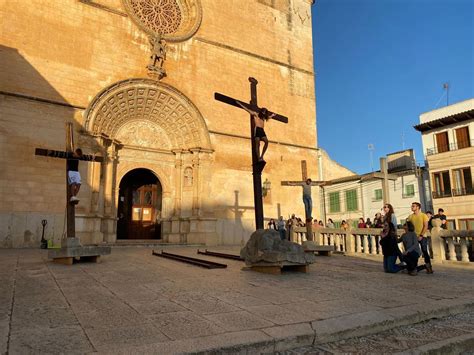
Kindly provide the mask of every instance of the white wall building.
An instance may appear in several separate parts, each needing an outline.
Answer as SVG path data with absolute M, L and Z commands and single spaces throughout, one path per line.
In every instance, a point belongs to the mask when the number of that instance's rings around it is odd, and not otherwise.
M 470 99 L 419 115 L 421 124 L 416 125 L 415 129 L 421 132 L 426 165 L 429 171 L 431 183 L 434 209 L 443 208 L 448 219 L 448 226 L 452 229 L 474 229 L 474 190 L 472 180 L 474 169 L 474 120 L 474 99 Z
M 372 222 L 376 213 L 381 211 L 384 203 L 382 174 L 378 172 L 356 175 L 329 181 L 322 187 L 326 219 L 331 218 L 338 225 L 343 220 L 350 220 L 355 227 L 360 217 L 365 219 L 370 218 Z M 430 192 L 429 177 L 425 169 L 416 167 L 414 154 L 412 149 L 387 155 L 388 173 L 388 196 L 387 200 L 394 208 L 399 223 L 401 225 L 411 212 L 410 207 L 412 202 L 420 202 L 424 211 L 432 209 Z

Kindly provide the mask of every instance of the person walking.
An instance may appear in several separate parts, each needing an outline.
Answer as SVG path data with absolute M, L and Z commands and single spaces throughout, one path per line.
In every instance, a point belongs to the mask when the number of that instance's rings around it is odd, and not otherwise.
M 411 210 L 413 213 L 406 219 L 414 225 L 414 230 L 418 238 L 421 247 L 421 251 L 423 255 L 426 267 L 427 273 L 432 275 L 433 271 L 431 261 L 428 248 L 428 240 L 425 235 L 428 229 L 428 216 L 421 211 L 421 204 L 418 202 L 413 202 L 411 205 Z

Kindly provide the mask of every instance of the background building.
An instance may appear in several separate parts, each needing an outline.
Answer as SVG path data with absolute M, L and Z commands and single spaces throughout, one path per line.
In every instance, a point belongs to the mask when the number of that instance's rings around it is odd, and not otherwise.
M 399 224 L 403 224 L 411 211 L 410 207 L 412 202 L 417 201 L 421 203 L 424 211 L 432 209 L 428 174 L 424 168 L 416 167 L 414 151 L 410 149 L 387 155 L 386 159 L 388 171 L 388 199 L 383 197 L 383 175 L 380 171 L 358 175 L 350 176 L 328 181 L 323 185 L 326 219 L 331 218 L 338 227 L 342 220 L 351 220 L 353 227 L 357 225 L 359 218 L 364 218 L 364 222 L 368 217 L 373 222 L 376 213 L 381 212 L 385 200 L 393 206 Z
M 474 192 L 472 178 L 474 166 L 474 142 L 472 138 L 474 134 L 474 98 L 431 111 L 420 115 L 420 124 L 416 125 L 415 129 L 422 133 L 422 140 L 426 163 L 429 170 L 432 189 L 433 207 L 436 212 L 438 208 L 443 208 L 448 219 L 449 227 L 455 229 L 474 229 Z
M 317 180 L 320 168 L 325 167 L 325 180 L 340 177 L 352 173 L 331 160 L 317 146 L 311 17 L 311 0 L 295 0 L 290 2 L 253 0 L 224 2 L 212 0 L 170 0 L 161 2 L 161 7 L 151 0 L 76 0 L 54 1 L 2 1 L 0 31 L 0 186 L 0 246 L 37 246 L 41 235 L 41 219 L 48 219 L 46 237 L 58 239 L 64 234 L 65 194 L 65 162 L 58 159 L 34 156 L 35 148 L 65 150 L 65 122 L 74 122 L 76 144 L 86 152 L 104 156 L 104 163 L 80 163 L 83 183 L 80 194 L 81 201 L 76 210 L 76 230 L 83 243 L 114 243 L 117 238 L 162 239 L 169 242 L 239 244 L 255 229 L 248 113 L 214 100 L 215 91 L 247 101 L 250 97 L 248 77 L 258 78 L 258 104 L 290 118 L 287 125 L 271 120 L 266 128 L 270 143 L 262 179 L 271 183 L 271 189 L 264 198 L 265 216 L 304 212 L 300 191 L 280 185 L 281 181 L 301 179 L 301 160 L 307 160 L 308 175 Z M 319 216 L 319 194 L 315 188 L 314 198 L 315 214 Z

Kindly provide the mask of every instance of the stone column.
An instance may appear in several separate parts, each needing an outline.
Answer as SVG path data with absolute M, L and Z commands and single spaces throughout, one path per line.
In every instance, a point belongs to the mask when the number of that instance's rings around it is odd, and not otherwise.
M 438 219 L 432 219 L 433 226 L 430 232 L 431 238 L 431 245 L 433 252 L 433 258 L 432 263 L 442 263 L 443 260 L 446 260 L 445 241 L 442 237 L 443 229 L 440 227 L 442 222 Z
M 183 164 L 182 159 L 182 150 L 172 150 L 175 155 L 175 190 L 174 213 L 174 217 L 180 217 L 181 211 L 182 188 L 182 177 L 183 173 L 182 168 Z
M 192 212 L 192 216 L 196 217 L 200 217 L 200 190 L 201 192 L 200 185 L 200 178 L 201 174 L 200 170 L 201 166 L 201 149 L 190 149 L 193 154 L 192 164 L 193 168 L 193 191 Z
M 105 167 L 104 190 L 104 214 L 102 226 L 105 241 L 110 242 L 115 242 L 116 236 L 116 203 L 115 199 L 116 195 L 116 172 L 118 161 L 118 152 L 122 146 L 119 141 L 111 140 L 107 148 L 107 155 L 104 162 Z

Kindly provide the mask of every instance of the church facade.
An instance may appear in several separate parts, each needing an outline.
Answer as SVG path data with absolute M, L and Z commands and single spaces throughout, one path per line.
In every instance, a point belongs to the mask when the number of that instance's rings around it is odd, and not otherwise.
M 280 185 L 283 180 L 301 180 L 301 161 L 306 161 L 309 176 L 314 180 L 332 179 L 352 173 L 331 160 L 317 145 L 310 0 L 249 0 L 224 2 L 211 0 L 71 0 L 56 2 L 34 0 L 26 2 L 3 2 L 0 9 L 2 17 L 0 36 L 0 166 L 0 247 L 38 246 L 43 230 L 41 221 L 46 219 L 45 237 L 59 242 L 65 230 L 66 177 L 64 160 L 35 155 L 35 148 L 65 150 L 65 122 L 74 123 L 74 144 L 86 153 L 104 157 L 103 162 L 79 162 L 82 183 L 76 214 L 76 234 L 83 244 L 114 243 L 119 239 L 159 239 L 169 243 L 241 244 L 255 229 L 254 218 L 249 115 L 244 111 L 213 99 L 216 91 L 247 102 L 250 98 L 249 76 L 258 79 L 258 104 L 290 118 L 288 124 L 270 120 L 264 127 L 270 141 L 262 178 L 265 182 L 264 211 L 266 220 L 295 213 L 304 216 L 300 188 Z M 315 218 L 319 216 L 319 193 L 314 187 L 313 200 Z

